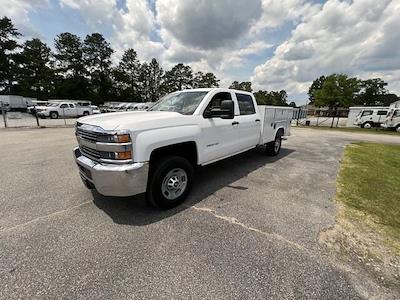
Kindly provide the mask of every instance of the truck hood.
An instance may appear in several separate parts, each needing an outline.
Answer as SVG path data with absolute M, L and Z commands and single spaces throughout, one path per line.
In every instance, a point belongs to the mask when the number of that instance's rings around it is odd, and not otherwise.
M 81 123 L 100 127 L 106 130 L 123 130 L 140 131 L 166 127 L 190 125 L 194 123 L 192 115 L 183 115 L 179 113 L 173 112 L 149 111 L 137 111 L 133 112 L 124 112 L 108 113 L 83 117 L 77 120 Z

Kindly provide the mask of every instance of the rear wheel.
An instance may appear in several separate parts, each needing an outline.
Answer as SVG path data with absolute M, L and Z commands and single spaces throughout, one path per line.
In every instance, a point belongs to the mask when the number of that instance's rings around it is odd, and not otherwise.
M 274 141 L 267 144 L 265 148 L 265 152 L 267 155 L 274 156 L 278 155 L 281 149 L 282 139 L 282 132 L 278 132 L 275 137 Z
M 88 116 L 89 114 L 89 112 L 88 111 L 84 111 L 83 114 L 83 116 Z
M 400 133 L 400 125 L 397 125 L 396 130 L 396 131 Z
M 161 160 L 154 162 L 154 166 L 150 172 L 146 197 L 149 203 L 154 206 L 159 208 L 166 209 L 172 208 L 177 206 L 183 202 L 189 194 L 192 184 L 194 171 L 192 165 L 184 158 L 176 156 L 169 156 Z

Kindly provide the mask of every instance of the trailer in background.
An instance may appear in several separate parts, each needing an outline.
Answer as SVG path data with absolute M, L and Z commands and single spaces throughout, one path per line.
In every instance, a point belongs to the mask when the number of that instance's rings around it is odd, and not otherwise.
M 27 107 L 29 106 L 33 106 L 34 101 L 37 99 L 33 98 L 20 96 L 14 95 L 0 95 L 0 102 L 2 102 L 9 107 L 10 110 L 13 110 L 26 111 Z

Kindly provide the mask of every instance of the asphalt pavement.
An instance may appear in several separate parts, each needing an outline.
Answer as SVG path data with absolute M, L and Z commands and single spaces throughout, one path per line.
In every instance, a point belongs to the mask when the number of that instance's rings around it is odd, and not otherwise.
M 253 151 L 198 170 L 196 183 L 190 197 L 184 205 L 169 211 L 159 211 L 147 206 L 143 196 L 124 198 L 103 197 L 86 189 L 81 182 L 71 152 L 76 143 L 72 128 L 55 128 L 51 129 L 28 129 L 0 130 L 0 299 L 60 298 L 89 299 L 320 299 L 396 298 L 398 291 L 388 290 L 368 274 L 344 264 L 333 257 L 318 243 L 319 232 L 333 226 L 335 219 L 334 197 L 336 176 L 344 147 L 353 140 L 371 140 L 400 143 L 400 138 L 395 136 L 380 136 L 301 129 L 292 129 L 293 134 L 284 144 L 280 156 L 270 158 Z

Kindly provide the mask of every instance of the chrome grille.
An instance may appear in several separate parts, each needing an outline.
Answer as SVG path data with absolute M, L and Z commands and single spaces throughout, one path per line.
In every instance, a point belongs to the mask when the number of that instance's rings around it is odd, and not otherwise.
M 101 157 L 100 152 L 94 149 L 80 145 L 79 144 L 79 148 L 84 156 L 86 156 L 96 161 L 99 161 Z
M 80 137 L 92 142 L 96 142 L 97 141 L 97 137 L 102 134 L 100 134 L 95 132 L 86 131 L 79 128 L 77 128 L 76 131 L 76 135 L 80 136 Z

